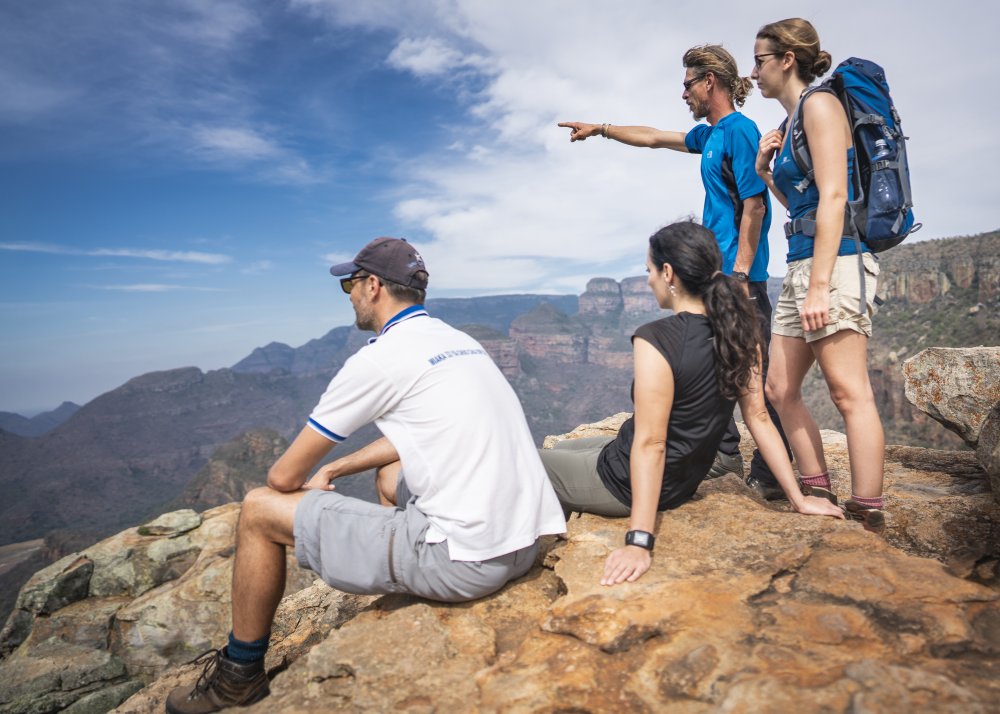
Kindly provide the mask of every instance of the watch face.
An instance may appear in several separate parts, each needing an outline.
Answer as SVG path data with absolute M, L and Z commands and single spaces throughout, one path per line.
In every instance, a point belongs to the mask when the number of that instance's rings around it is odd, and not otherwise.
M 652 550 L 652 534 L 642 531 L 629 531 L 626 535 L 626 545 L 633 545 Z

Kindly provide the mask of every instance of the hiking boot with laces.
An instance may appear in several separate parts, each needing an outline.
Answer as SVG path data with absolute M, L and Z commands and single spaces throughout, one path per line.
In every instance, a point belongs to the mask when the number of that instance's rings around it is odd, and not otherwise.
M 247 664 L 241 664 L 227 658 L 223 650 L 209 650 L 190 663 L 197 664 L 204 662 L 204 668 L 195 684 L 176 688 L 169 695 L 166 702 L 167 714 L 205 714 L 236 706 L 247 706 L 257 702 L 269 694 L 268 680 L 262 660 Z
M 735 474 L 742 479 L 744 474 L 744 470 L 742 457 L 739 453 L 731 455 L 718 451 L 711 467 L 705 479 L 711 479 L 720 477 L 730 473 Z
M 867 507 L 849 498 L 843 506 L 846 518 L 850 520 L 860 521 L 864 529 L 879 535 L 883 534 L 885 527 L 885 516 L 881 509 Z

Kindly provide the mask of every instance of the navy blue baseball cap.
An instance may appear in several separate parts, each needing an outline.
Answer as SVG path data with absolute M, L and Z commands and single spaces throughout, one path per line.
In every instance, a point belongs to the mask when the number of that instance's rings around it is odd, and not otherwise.
M 362 270 L 395 283 L 422 290 L 427 288 L 428 280 L 428 273 L 422 257 L 416 249 L 404 239 L 385 237 L 378 237 L 365 246 L 355 257 L 353 261 L 332 266 L 329 271 L 333 276 L 340 277 L 348 276 Z

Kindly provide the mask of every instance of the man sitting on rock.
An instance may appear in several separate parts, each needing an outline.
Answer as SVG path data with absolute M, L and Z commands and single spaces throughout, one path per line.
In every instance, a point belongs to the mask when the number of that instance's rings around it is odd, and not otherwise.
M 268 485 L 246 495 L 238 528 L 232 590 L 232 628 L 227 647 L 214 653 L 196 684 L 173 690 L 165 705 L 171 714 L 201 713 L 256 702 L 269 693 L 264 663 L 273 618 L 285 586 L 285 546 L 294 546 L 299 563 L 317 572 L 330 586 L 356 594 L 409 593 L 434 600 L 456 602 L 481 598 L 526 573 L 537 558 L 539 536 L 565 531 L 563 512 L 542 467 L 517 396 L 481 345 L 467 335 L 429 316 L 423 306 L 428 274 L 420 254 L 403 239 L 377 238 L 360 251 L 353 261 L 330 268 L 350 297 L 358 328 L 378 335 L 348 360 L 329 385 L 300 434 L 268 472 Z M 375 467 L 380 506 L 334 492 L 333 479 Z M 385 436 L 355 453 L 313 471 L 332 448 L 362 426 L 373 421 Z

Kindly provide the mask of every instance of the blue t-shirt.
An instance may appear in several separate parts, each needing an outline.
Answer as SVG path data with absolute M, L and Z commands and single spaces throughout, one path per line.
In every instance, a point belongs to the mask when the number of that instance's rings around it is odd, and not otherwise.
M 776 157 L 773 172 L 773 179 L 777 187 L 785 196 L 788 203 L 788 215 L 791 220 L 805 216 L 817 208 L 819 201 L 819 191 L 814 181 L 810 181 L 805 191 L 801 192 L 795 187 L 806 177 L 793 158 L 789 140 Z M 799 232 L 789 237 L 786 262 L 790 263 L 794 261 L 813 257 L 814 239 Z M 854 148 L 850 147 L 847 152 L 847 168 L 848 200 L 854 200 L 852 180 Z M 845 236 L 842 240 L 838 251 L 839 256 L 857 254 L 856 244 L 853 238 Z M 870 252 L 868 248 L 862 244 L 862 252 Z
M 739 218 L 742 214 L 742 202 L 751 196 L 762 195 L 766 211 L 762 224 L 756 254 L 749 273 L 750 282 L 766 281 L 769 255 L 767 236 L 771 220 L 770 203 L 766 186 L 756 173 L 755 162 L 761 135 L 755 123 L 737 111 L 724 116 L 716 125 L 699 124 L 686 134 L 685 145 L 691 153 L 701 154 L 701 175 L 706 194 L 703 211 L 703 224 L 714 232 L 723 256 L 723 273 L 732 274 L 738 248 Z

